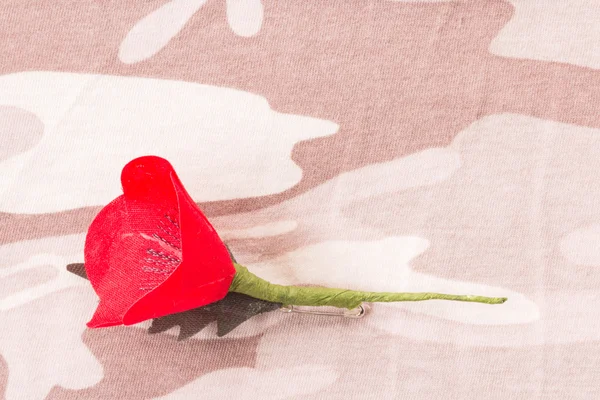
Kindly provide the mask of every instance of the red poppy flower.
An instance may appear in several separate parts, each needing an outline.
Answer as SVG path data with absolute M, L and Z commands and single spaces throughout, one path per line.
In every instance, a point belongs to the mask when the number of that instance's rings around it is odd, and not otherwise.
M 378 302 L 417 301 L 437 299 L 502 304 L 506 298 L 430 293 L 397 293 L 365 292 L 341 289 L 274 285 L 254 275 L 246 268 L 231 261 L 228 250 L 206 218 L 185 190 L 169 162 L 159 157 L 147 156 L 133 160 L 125 166 L 121 176 L 123 194 L 101 210 L 89 228 L 85 246 L 85 267 L 87 275 L 100 299 L 98 307 L 88 327 L 105 327 L 124 324 L 129 325 L 147 320 L 194 309 L 223 299 L 229 291 L 240 293 L 265 301 L 287 305 L 328 306 L 354 308 L 364 301 Z
M 129 325 L 146 320 L 193 309 L 222 299 L 228 292 L 236 271 L 225 246 L 214 229 L 184 188 L 170 163 L 160 157 L 148 156 L 135 159 L 124 167 L 121 177 L 123 194 L 102 209 L 90 226 L 85 245 L 85 269 L 94 289 L 100 298 L 100 303 L 88 327 L 104 327 L 124 324 Z

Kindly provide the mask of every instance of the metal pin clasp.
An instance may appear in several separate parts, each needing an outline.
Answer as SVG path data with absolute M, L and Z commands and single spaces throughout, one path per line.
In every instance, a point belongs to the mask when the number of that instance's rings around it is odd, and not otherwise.
M 289 306 L 281 307 L 280 310 L 281 312 L 292 313 L 290 312 L 298 313 L 318 315 L 337 316 L 349 318 L 361 318 L 365 315 L 367 311 L 367 307 L 362 304 L 357 307 L 349 310 L 340 308 L 330 307 L 313 307 Z

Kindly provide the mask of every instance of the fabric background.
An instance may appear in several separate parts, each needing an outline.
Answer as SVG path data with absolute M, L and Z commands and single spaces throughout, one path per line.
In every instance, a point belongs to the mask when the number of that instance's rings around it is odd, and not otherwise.
M 320 1 L 294 0 L 1 0 L 0 23 L 0 399 L 70 399 L 592 399 L 600 397 L 600 273 L 600 113 L 600 4 L 595 0 Z M 82 262 L 86 228 L 100 208 L 120 193 L 119 173 L 126 161 L 147 153 L 169 158 L 188 189 L 241 262 L 258 275 L 274 282 L 384 291 L 436 291 L 510 297 L 503 306 L 437 302 L 372 306 L 363 320 L 269 313 L 252 319 L 224 338 L 216 338 L 214 325 L 182 343 L 176 340 L 177 330 L 148 336 L 145 325 L 95 330 L 85 328 L 98 300 L 88 282 L 64 271 L 67 263 Z

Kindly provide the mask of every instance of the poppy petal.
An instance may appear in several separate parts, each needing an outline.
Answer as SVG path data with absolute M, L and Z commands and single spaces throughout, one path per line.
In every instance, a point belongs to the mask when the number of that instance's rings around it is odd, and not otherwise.
M 149 319 L 185 311 L 218 301 L 227 295 L 231 283 L 235 274 L 235 269 L 230 258 L 228 250 L 219 237 L 217 233 L 185 190 L 174 171 L 172 175 L 172 183 L 176 193 L 179 204 L 179 219 L 181 223 L 182 261 L 175 271 L 164 282 L 135 303 L 131 307 L 124 316 L 123 323 L 129 325 Z

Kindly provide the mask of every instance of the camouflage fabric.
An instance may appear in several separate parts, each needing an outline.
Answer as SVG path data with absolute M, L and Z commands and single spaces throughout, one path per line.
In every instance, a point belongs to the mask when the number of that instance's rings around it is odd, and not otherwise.
M 0 399 L 305 399 L 591 399 L 600 397 L 600 273 L 600 9 L 596 0 L 329 0 L 147 0 L 3 0 L 0 9 Z M 98 299 L 87 281 L 67 271 L 65 265 L 82 262 L 86 228 L 100 208 L 120 193 L 119 173 L 126 162 L 147 153 L 170 159 L 183 182 L 238 259 L 254 273 L 275 283 L 319 285 L 377 291 L 429 291 L 510 297 L 504 306 L 441 302 L 372 305 L 364 318 L 356 319 L 264 312 L 219 338 L 214 317 L 202 331 L 188 326 L 179 342 L 180 325 L 168 320 L 148 331 L 151 321 L 127 328 L 85 329 Z

